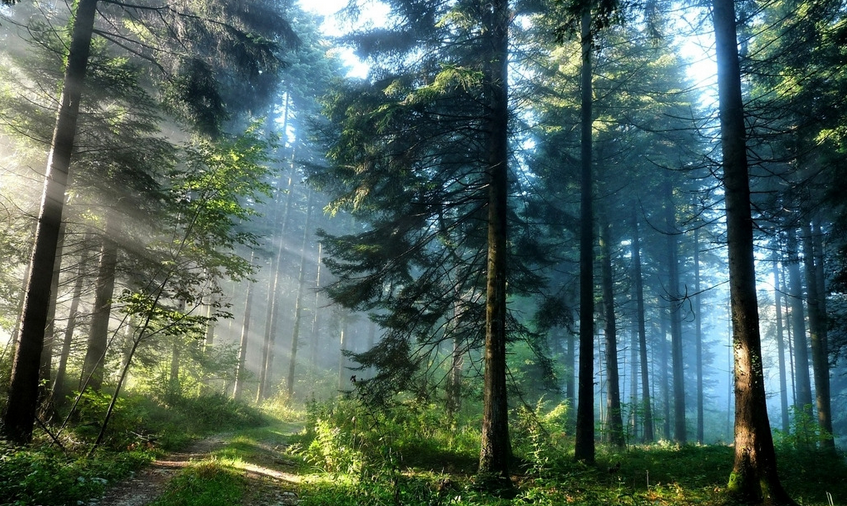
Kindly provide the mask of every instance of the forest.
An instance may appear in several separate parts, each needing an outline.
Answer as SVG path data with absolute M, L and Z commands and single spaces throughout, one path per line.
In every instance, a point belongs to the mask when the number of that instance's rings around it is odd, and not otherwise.
M 847 129 L 847 3 L 843 0 L 223 0 L 1 0 L 0 22 L 0 505 L 499 505 L 702 504 L 831 505 L 847 503 L 847 241 Z

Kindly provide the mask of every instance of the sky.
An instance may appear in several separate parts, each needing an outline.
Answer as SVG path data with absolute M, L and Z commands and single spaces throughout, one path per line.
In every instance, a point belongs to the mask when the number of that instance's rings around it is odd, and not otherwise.
M 343 22 L 335 15 L 347 5 L 348 0 L 300 0 L 301 8 L 306 11 L 324 16 L 324 22 L 322 26 L 322 34 L 329 37 L 340 35 L 350 28 L 350 24 Z M 365 63 L 358 59 L 350 48 L 344 48 L 338 47 L 336 51 L 348 67 L 347 77 L 364 79 L 368 72 L 368 67 Z M 366 2 L 371 7 L 363 11 L 362 19 L 353 26 L 365 26 L 376 23 L 387 16 L 388 10 L 387 6 L 376 0 Z

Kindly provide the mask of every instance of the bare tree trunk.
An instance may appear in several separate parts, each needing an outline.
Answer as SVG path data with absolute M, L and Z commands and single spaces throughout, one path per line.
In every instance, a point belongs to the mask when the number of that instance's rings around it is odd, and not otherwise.
M 633 240 L 632 247 L 635 291 L 636 295 L 636 312 L 638 328 L 642 395 L 642 404 L 644 411 L 644 430 L 643 441 L 649 443 L 655 440 L 651 397 L 648 366 L 648 362 L 643 285 L 643 278 L 641 260 L 639 225 L 637 216 L 633 220 Z
M 76 325 L 79 305 L 85 278 L 85 270 L 90 257 L 89 249 L 84 246 L 75 281 L 68 316 L 68 322 L 64 331 L 62 347 L 54 384 L 52 389 L 53 393 L 53 400 L 54 404 L 59 405 L 63 403 L 68 392 L 65 386 L 67 365 L 73 340 L 73 336 Z M 90 240 L 90 235 L 86 234 L 82 244 L 87 245 Z
M 460 339 L 454 334 L 452 341 L 451 362 L 447 391 L 447 411 L 452 420 L 461 408 L 462 402 L 462 382 L 463 374 L 464 352 L 462 348 Z
M 39 364 L 43 346 L 50 295 L 50 287 L 61 221 L 71 155 L 73 149 L 81 94 L 90 51 L 97 0 L 79 0 L 76 10 L 56 124 L 53 135 L 35 237 L 35 245 L 31 259 L 22 320 L 21 334 L 14 358 L 6 410 L 3 416 L 3 433 L 9 440 L 26 444 L 31 440 L 38 398 Z
M 778 350 L 779 374 L 781 409 L 782 429 L 784 433 L 788 434 L 790 430 L 790 426 L 787 389 L 787 379 L 785 357 L 785 348 L 782 315 L 781 286 L 779 271 L 779 264 L 778 253 L 774 249 L 773 264 L 774 288 L 774 302 L 776 313 L 776 334 Z
M 828 434 L 832 434 L 832 424 L 830 394 L 829 366 L 824 323 L 825 316 L 821 309 L 822 291 L 819 287 L 816 262 L 817 256 L 815 250 L 811 227 L 807 220 L 802 223 L 804 254 L 804 261 L 807 283 L 807 304 L 809 316 L 810 340 L 812 354 L 813 374 L 815 389 L 815 399 L 819 425 Z M 834 439 L 830 437 L 822 439 L 821 446 L 830 450 L 835 450 Z
M 339 348 L 338 379 L 338 391 L 344 391 L 346 371 L 345 362 L 346 362 L 344 353 L 347 349 L 348 344 L 347 325 L 347 315 L 343 314 L 341 317 L 341 326 L 339 340 Z
M 489 135 L 487 172 L 488 198 L 486 297 L 486 307 L 484 366 L 483 417 L 479 466 L 480 474 L 496 475 L 500 480 L 509 480 L 509 462 L 511 455 L 509 435 L 506 378 L 506 317 L 508 168 L 508 31 L 510 18 L 508 0 L 494 0 L 485 7 L 490 50 L 486 63 L 486 92 L 489 110 L 487 125 Z
M 63 221 L 60 226 L 59 236 L 57 240 L 56 257 L 51 280 L 50 293 L 50 299 L 47 317 L 47 325 L 45 331 L 45 338 L 41 356 L 40 371 L 40 380 L 43 385 L 49 382 L 52 368 L 53 351 L 56 341 L 56 336 L 57 330 L 55 324 L 55 319 L 62 259 L 65 237 L 66 225 Z M 49 405 L 49 392 L 45 391 L 42 394 L 42 398 L 47 399 Z
M 667 256 L 669 284 L 668 288 L 671 331 L 671 349 L 674 429 L 673 440 L 684 445 L 687 441 L 685 411 L 685 395 L 682 335 L 681 307 L 683 302 L 680 290 L 678 251 L 679 247 L 676 220 L 676 210 L 673 204 L 673 194 L 671 182 L 667 182 L 665 186 L 666 198 Z
M 310 187 L 308 192 L 308 196 L 306 208 L 306 218 L 304 227 L 300 253 L 300 262 L 298 274 L 298 281 L 297 297 L 295 303 L 294 318 L 287 381 L 287 392 L 290 399 L 293 396 L 297 354 L 299 347 L 299 339 L 301 324 L 302 310 L 304 303 L 303 299 L 306 291 L 305 286 L 306 254 L 306 248 L 311 231 L 310 226 L 312 210 L 313 193 Z
M 271 390 L 275 340 L 278 329 L 278 318 L 277 295 L 281 274 L 281 263 L 285 250 L 285 242 L 288 219 L 293 200 L 293 180 L 294 168 L 293 161 L 287 183 L 288 188 L 284 212 L 280 215 L 277 202 L 276 216 L 276 228 L 279 232 L 279 242 L 276 253 L 271 262 L 271 270 L 273 277 L 269 286 L 266 319 L 259 379 L 256 400 L 258 402 L 266 398 Z M 290 98 L 290 90 L 287 90 L 283 118 L 282 132 L 286 132 L 289 118 Z M 277 184 L 281 187 L 284 179 L 281 177 Z M 277 188 L 278 195 L 282 192 L 282 188 Z
M 667 337 L 667 330 L 668 318 L 663 315 L 660 318 L 660 365 L 661 375 L 660 373 L 661 392 L 663 403 L 662 407 L 663 413 L 663 438 L 670 440 L 672 436 L 670 423 L 671 419 L 669 377 L 667 366 L 669 362 L 669 347 Z
M 321 310 L 320 305 L 321 273 L 322 251 L 322 243 L 318 242 L 318 247 L 315 282 L 315 290 L 314 313 L 312 323 L 310 342 L 310 367 L 314 370 L 317 365 L 317 358 L 318 344 L 320 339 L 319 328 Z
M 97 280 L 95 284 L 95 299 L 89 334 L 87 351 L 84 362 L 80 384 L 80 391 L 88 387 L 97 392 L 101 389 L 104 377 L 105 359 L 108 344 L 109 324 L 111 317 L 111 302 L 114 290 L 117 259 L 117 244 L 111 239 L 110 226 L 107 218 L 106 230 L 102 239 Z
M 696 398 L 697 420 L 696 436 L 697 442 L 702 444 L 704 440 L 704 405 L 703 364 L 702 312 L 701 299 L 700 276 L 700 250 L 699 227 L 694 232 L 694 254 L 695 284 L 694 289 L 695 293 L 694 300 L 695 324 L 695 350 L 696 372 Z
M 778 476 L 776 459 L 768 417 L 762 363 L 754 256 L 754 249 L 744 115 L 736 27 L 734 0 L 713 0 L 713 12 L 718 70 L 719 103 L 726 213 L 735 379 L 735 461 L 727 488 L 730 494 L 748 503 L 795 504 L 783 489 Z
M 241 397 L 247 372 L 246 367 L 246 359 L 248 348 L 252 302 L 254 289 L 252 280 L 247 280 L 248 283 L 245 304 L 245 309 L 241 333 L 235 382 L 233 392 L 233 398 L 238 399 Z M 250 264 L 252 265 L 255 257 L 255 252 L 251 250 Z
M 792 228 L 787 228 L 787 244 L 789 279 L 789 297 L 791 308 L 791 324 L 794 340 L 794 346 L 796 402 L 795 408 L 800 411 L 809 411 L 812 405 L 811 382 L 809 374 L 809 350 L 806 331 L 803 302 L 803 295 L 796 231 Z
M 607 383 L 608 398 L 607 402 L 608 414 L 606 427 L 609 435 L 609 440 L 612 445 L 619 447 L 625 446 L 621 409 L 617 345 L 617 334 L 615 310 L 613 277 L 611 261 L 610 240 L 610 226 L 607 221 L 601 226 L 600 241 L 602 282 L 601 280 L 605 325 L 605 336 Z
M 593 365 L 594 349 L 594 285 L 593 264 L 594 266 L 592 151 L 592 53 L 591 14 L 587 8 L 581 19 L 581 186 L 580 263 L 580 296 L 579 363 L 578 396 L 575 450 L 575 459 L 591 463 L 595 461 L 594 423 L 594 369 Z

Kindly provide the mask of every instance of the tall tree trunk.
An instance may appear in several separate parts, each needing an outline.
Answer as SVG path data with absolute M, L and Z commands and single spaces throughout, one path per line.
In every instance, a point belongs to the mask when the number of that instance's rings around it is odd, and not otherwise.
M 675 214 L 676 210 L 673 204 L 673 191 L 671 183 L 667 182 L 665 186 L 666 198 L 667 255 L 669 283 L 668 289 L 671 330 L 671 348 L 674 432 L 673 439 L 677 442 L 683 444 L 687 442 L 685 412 L 685 398 L 681 311 L 683 302 L 680 290 L 678 251 L 679 247 Z
M 233 392 L 233 398 L 238 399 L 241 397 L 246 379 L 246 358 L 248 350 L 249 337 L 251 318 L 252 301 L 254 289 L 254 282 L 248 279 L 247 293 L 246 293 L 244 317 L 241 332 L 238 357 L 238 361 Z M 250 264 L 252 265 L 255 257 L 255 252 L 251 250 Z
M 300 253 L 300 261 L 298 275 L 298 284 L 297 295 L 295 303 L 294 318 L 287 381 L 287 392 L 290 400 L 294 393 L 294 385 L 297 355 L 299 347 L 299 340 L 303 303 L 303 299 L 306 291 L 305 286 L 306 248 L 310 234 L 310 225 L 312 210 L 313 193 L 310 188 L 308 192 L 306 215 Z
M 632 247 L 635 290 L 636 294 L 636 311 L 638 330 L 642 395 L 642 404 L 644 411 L 644 430 L 643 441 L 649 443 L 655 440 L 649 377 L 644 300 L 643 279 L 640 246 L 639 221 L 636 215 L 633 219 L 633 240 Z
M 639 404 L 638 395 L 638 334 L 636 326 L 632 326 L 630 330 L 630 389 L 629 393 L 630 411 L 630 418 L 629 422 L 631 433 L 631 438 L 634 442 L 639 440 L 639 430 L 638 426 L 639 418 L 639 413 L 637 408 Z
M 812 405 L 811 382 L 809 374 L 809 349 L 806 334 L 803 300 L 803 293 L 796 232 L 793 228 L 788 228 L 786 232 L 787 236 L 787 245 L 789 280 L 789 297 L 791 309 L 791 326 L 793 334 L 794 349 L 796 402 L 795 409 L 802 411 L 809 411 Z
M 803 237 L 804 261 L 807 283 L 807 304 L 809 316 L 810 339 L 815 390 L 815 400 L 819 425 L 828 434 L 832 435 L 832 426 L 828 356 L 824 328 L 824 314 L 821 310 L 822 291 L 818 281 L 816 261 L 816 255 L 811 227 L 807 220 L 802 223 Z M 835 450 L 834 438 L 824 438 L 821 442 L 822 447 Z
M 271 259 L 271 270 L 273 277 L 269 286 L 266 317 L 259 380 L 256 399 L 258 403 L 267 397 L 271 389 L 275 340 L 278 328 L 278 311 L 277 304 L 278 290 L 281 273 L 281 263 L 285 248 L 285 241 L 287 225 L 293 200 L 293 181 L 294 167 L 292 162 L 287 183 L 286 200 L 283 213 L 279 213 L 279 202 L 277 202 L 276 211 L 275 227 L 279 232 L 279 242 L 275 256 Z M 286 132 L 289 118 L 290 98 L 290 91 L 287 90 L 281 132 Z M 285 178 L 281 177 L 277 183 L 281 187 Z M 277 188 L 277 197 L 282 193 L 282 188 Z
M 697 442 L 702 444 L 704 440 L 704 404 L 703 367 L 702 316 L 700 274 L 700 248 L 699 227 L 694 231 L 694 254 L 695 284 L 694 288 L 695 292 L 694 299 L 695 325 L 695 350 L 696 372 L 696 398 L 697 420 L 696 436 Z
M 625 446 L 625 442 L 621 410 L 619 373 L 617 347 L 617 331 L 616 324 L 613 277 L 610 246 L 611 235 L 610 231 L 611 227 L 607 220 L 602 221 L 600 236 L 602 301 L 603 300 L 605 327 L 604 331 L 605 337 L 607 381 L 607 422 L 606 426 L 609 437 L 609 442 L 613 445 L 619 447 Z
M 773 258 L 774 296 L 774 302 L 776 314 L 776 333 L 778 352 L 781 411 L 782 430 L 787 435 L 790 430 L 790 425 L 788 404 L 787 379 L 785 356 L 785 347 L 782 317 L 781 285 L 779 271 L 779 260 L 777 251 L 774 249 Z
M 573 410 L 576 405 L 576 350 L 576 336 L 568 332 L 566 344 L 565 368 L 567 376 L 565 382 L 565 395 L 570 410 Z M 567 430 L 569 431 L 575 427 L 575 417 L 568 415 L 568 425 Z
M 454 420 L 456 415 L 461 408 L 462 400 L 462 382 L 463 374 L 464 352 L 461 341 L 458 335 L 455 332 L 452 337 L 451 362 L 447 388 L 447 409 L 450 419 Z
M 49 381 L 52 368 L 53 351 L 56 341 L 57 330 L 55 324 L 55 319 L 62 259 L 65 237 L 66 225 L 63 221 L 60 225 L 59 235 L 57 240 L 56 257 L 53 269 L 53 274 L 51 280 L 49 305 L 47 317 L 47 325 L 45 329 L 45 338 L 41 356 L 40 371 L 39 373 L 42 386 Z M 49 396 L 49 392 L 44 391 L 41 396 Z
M 509 463 L 511 452 L 508 425 L 508 413 L 506 379 L 506 313 L 508 153 L 508 33 L 510 17 L 508 0 L 495 0 L 484 6 L 490 52 L 486 60 L 486 89 L 488 112 L 487 124 L 488 134 L 488 163 L 486 176 L 488 189 L 487 260 L 486 285 L 483 414 L 479 468 L 480 474 L 496 475 L 503 480 L 509 480 Z
M 39 365 L 43 345 L 50 294 L 50 284 L 55 260 L 59 228 L 61 221 L 71 155 L 73 149 L 81 94 L 90 51 L 97 0 L 79 0 L 73 25 L 72 36 L 65 71 L 59 109 L 53 135 L 35 237 L 35 245 L 31 259 L 23 313 L 20 339 L 15 351 L 7 404 L 3 419 L 3 432 L 7 438 L 15 442 L 28 443 L 31 439 L 38 397 Z
M 68 315 L 68 322 L 65 328 L 59 362 L 52 391 L 53 399 L 54 404 L 59 406 L 63 404 L 68 393 L 67 389 L 65 386 L 67 365 L 73 341 L 74 332 L 78 315 L 78 310 L 85 277 L 85 270 L 90 257 L 90 250 L 86 247 L 90 240 L 90 235 L 86 234 L 83 240 L 83 251 L 80 259 L 76 278 L 74 282 L 74 287 Z
M 581 18 L 581 200 L 580 248 L 580 307 L 578 396 L 575 451 L 575 459 L 591 463 L 595 461 L 594 423 L 594 369 L 593 365 L 594 349 L 594 278 L 593 271 L 594 255 L 593 220 L 592 141 L 592 48 L 591 17 L 590 9 L 586 9 Z
M 754 256 L 754 249 L 744 116 L 737 40 L 735 8 L 733 0 L 713 0 L 713 20 L 715 29 L 721 137 L 726 214 L 735 378 L 735 459 L 727 490 L 745 503 L 794 504 L 781 485 L 777 472 L 776 458 L 768 417 L 762 363 Z
M 670 361 L 669 356 L 669 346 L 667 338 L 667 334 L 668 318 L 663 313 L 660 317 L 660 365 L 661 375 L 660 373 L 661 392 L 663 403 L 662 407 L 663 411 L 663 438 L 671 440 L 671 406 L 669 382 L 669 377 L 667 365 Z
M 322 243 L 318 241 L 318 246 L 315 281 L 315 291 L 314 312 L 310 336 L 310 367 L 314 370 L 317 365 L 317 353 L 318 349 L 320 316 L 321 312 L 320 303 L 321 275 L 322 251 Z
M 107 223 L 101 246 L 97 279 L 95 283 L 95 298 L 89 333 L 87 349 L 80 381 L 80 391 L 89 388 L 95 391 L 100 391 L 104 377 L 105 361 L 109 338 L 109 324 L 111 317 L 111 303 L 114 290 L 117 259 L 117 244 L 111 240 L 111 227 L 107 218 Z
M 347 371 L 345 366 L 346 358 L 344 353 L 348 347 L 348 335 L 347 330 L 348 318 L 346 313 L 341 315 L 341 326 L 339 340 L 339 347 L 338 378 L 338 390 L 343 392 L 346 384 L 346 373 Z
M 172 344 L 172 351 L 168 383 L 168 395 L 173 399 L 178 399 L 181 395 L 181 385 L 179 371 L 180 373 L 181 361 L 181 349 L 178 336 L 174 336 L 174 341 Z

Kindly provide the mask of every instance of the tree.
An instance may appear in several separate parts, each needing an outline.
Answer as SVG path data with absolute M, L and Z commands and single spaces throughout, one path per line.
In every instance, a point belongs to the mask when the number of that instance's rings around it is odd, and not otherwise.
M 728 492 L 746 503 L 795 504 L 783 489 L 777 473 L 776 457 L 768 419 L 762 365 L 753 245 L 753 225 L 751 213 L 746 146 L 746 134 L 739 63 L 735 7 L 732 0 L 713 0 L 713 16 L 717 57 L 722 160 L 726 201 L 727 239 L 728 244 L 734 363 L 735 367 L 735 460 L 728 486 Z
M 59 108 L 51 146 L 35 240 L 22 318 L 23 323 L 19 342 L 15 355 L 8 402 L 3 419 L 3 431 L 10 440 L 26 444 L 31 439 L 37 401 L 38 368 L 43 346 L 50 295 L 50 284 L 55 258 L 71 155 L 73 149 L 77 118 L 90 49 L 97 0 L 81 0 L 77 4 Z
M 594 438 L 594 375 L 593 366 L 594 346 L 594 247 L 593 231 L 594 225 L 592 171 L 592 59 L 593 43 L 592 34 L 591 11 L 588 3 L 581 14 L 581 29 L 580 33 L 581 51 L 581 136 L 580 223 L 579 342 L 579 368 L 575 455 L 575 459 L 593 463 L 595 457 Z
M 508 427 L 508 412 L 506 382 L 506 350 L 507 330 L 506 326 L 507 238 L 508 150 L 508 34 L 510 18 L 508 0 L 498 0 L 485 8 L 483 15 L 488 18 L 485 28 L 488 33 L 487 71 L 484 78 L 484 92 L 488 99 L 488 165 L 486 169 L 486 184 L 488 188 L 488 247 L 486 277 L 484 408 L 479 473 L 495 473 L 505 480 L 509 480 L 509 461 L 511 454 Z
M 617 346 L 617 330 L 615 312 L 615 302 L 610 241 L 611 243 L 611 224 L 604 218 L 599 236 L 601 257 L 601 281 L 603 305 L 603 312 L 605 323 L 604 330 L 605 340 L 608 401 L 607 428 L 609 440 L 614 446 L 621 447 L 625 446 L 620 395 Z

